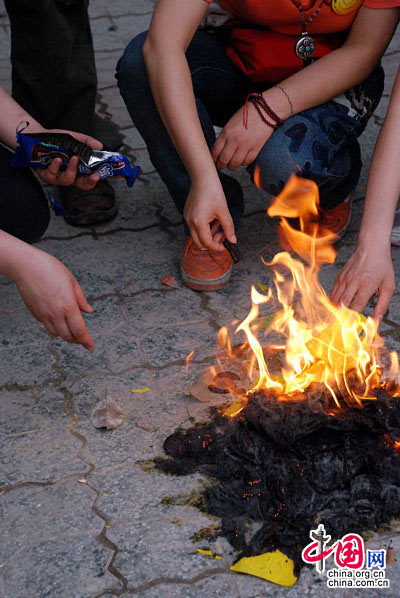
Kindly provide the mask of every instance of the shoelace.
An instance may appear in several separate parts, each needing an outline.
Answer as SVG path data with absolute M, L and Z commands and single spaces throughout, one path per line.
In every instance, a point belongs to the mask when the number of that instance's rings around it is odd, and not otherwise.
M 187 257 L 189 250 L 194 244 L 192 239 L 190 236 L 189 238 L 186 245 L 184 254 L 186 258 Z M 218 266 L 218 267 L 222 269 L 222 266 L 218 261 L 215 256 L 211 251 L 207 249 L 211 258 Z M 198 251 L 201 251 L 196 249 L 198 248 L 194 248 Z

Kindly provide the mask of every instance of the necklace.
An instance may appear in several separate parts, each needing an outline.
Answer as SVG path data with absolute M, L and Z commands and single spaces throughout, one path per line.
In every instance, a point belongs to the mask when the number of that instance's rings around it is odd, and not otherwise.
M 304 14 L 304 10 L 302 4 L 302 0 L 298 0 L 298 9 L 300 13 L 302 29 L 302 33 L 295 45 L 295 52 L 296 56 L 304 61 L 308 61 L 314 53 L 315 49 L 315 41 L 307 32 L 307 24 L 310 24 L 313 20 L 319 13 L 325 0 L 322 0 L 317 8 L 311 16 L 305 21 Z

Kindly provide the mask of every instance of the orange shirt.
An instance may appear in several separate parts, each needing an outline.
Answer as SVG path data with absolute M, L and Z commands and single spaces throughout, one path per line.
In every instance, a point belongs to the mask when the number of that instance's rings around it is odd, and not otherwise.
M 302 30 L 299 8 L 299 0 L 218 0 L 221 7 L 236 17 L 243 21 L 266 27 L 283 34 L 290 35 L 300 35 Z M 400 6 L 400 0 L 324 0 L 318 14 L 307 27 L 308 34 L 325 34 L 343 31 L 349 28 L 352 24 L 358 9 L 363 5 L 370 8 L 389 8 Z M 311 17 L 320 4 L 320 0 L 300 0 L 304 10 L 304 19 L 306 20 Z M 209 3 L 213 0 L 204 0 Z

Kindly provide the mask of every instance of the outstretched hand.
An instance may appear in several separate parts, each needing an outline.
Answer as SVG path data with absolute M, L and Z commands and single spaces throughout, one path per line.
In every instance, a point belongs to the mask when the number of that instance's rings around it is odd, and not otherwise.
M 34 247 L 29 247 L 22 266 L 20 266 L 13 278 L 28 309 L 39 322 L 43 323 L 47 331 L 54 337 L 58 336 L 68 342 L 82 345 L 92 352 L 94 345 L 83 319 L 81 312 L 89 314 L 93 312 L 93 308 L 89 304 L 80 286 L 70 271 L 56 258 Z
M 394 271 L 389 249 L 378 250 L 374 248 L 367 251 L 363 250 L 358 247 L 337 277 L 331 295 L 331 300 L 337 304 L 341 303 L 359 312 L 362 311 L 373 294 L 378 292 L 378 299 L 374 311 L 374 317 L 380 321 L 386 312 L 395 289 L 395 280 Z
M 98 174 L 82 175 L 77 174 L 79 162 L 78 156 L 73 156 L 70 160 L 67 169 L 61 172 L 60 169 L 62 162 L 61 158 L 55 158 L 46 169 L 37 169 L 37 173 L 44 182 L 54 185 L 66 186 L 73 185 L 83 190 L 89 190 L 93 188 L 100 178 Z M 88 135 L 71 131 L 58 129 L 52 129 L 45 132 L 60 133 L 64 133 L 69 134 L 79 141 L 89 145 L 92 149 L 101 150 L 103 146 L 101 142 Z

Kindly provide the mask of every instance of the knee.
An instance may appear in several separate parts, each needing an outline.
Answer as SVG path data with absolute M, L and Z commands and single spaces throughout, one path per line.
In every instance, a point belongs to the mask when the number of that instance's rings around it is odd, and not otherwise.
M 143 86 L 145 81 L 147 81 L 147 73 L 143 55 L 143 46 L 147 36 L 147 31 L 146 31 L 133 38 L 126 48 L 117 65 L 116 74 L 117 81 L 122 95 L 129 91 L 140 90 Z
M 15 199 L 10 205 L 9 209 L 4 212 L 0 221 L 0 228 L 12 235 L 30 244 L 35 243 L 40 240 L 49 225 L 50 215 L 47 199 L 43 192 L 42 187 L 38 184 L 25 187 L 23 195 Z
M 283 188 L 291 174 L 296 174 L 315 181 L 319 187 L 333 189 L 349 176 L 351 172 L 359 169 L 360 159 L 355 147 L 358 143 L 354 136 L 349 135 L 338 119 L 332 120 L 327 125 L 322 127 L 320 120 L 305 117 L 303 113 L 287 120 L 284 125 L 274 132 L 260 153 L 255 163 L 259 167 L 260 181 L 262 188 L 272 195 L 277 195 Z

